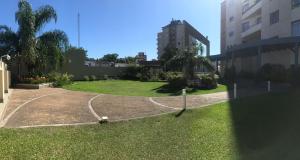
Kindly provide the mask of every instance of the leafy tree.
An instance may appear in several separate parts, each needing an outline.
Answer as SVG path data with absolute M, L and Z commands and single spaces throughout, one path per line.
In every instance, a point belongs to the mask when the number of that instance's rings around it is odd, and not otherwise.
M 117 62 L 117 60 L 119 55 L 115 53 L 111 53 L 113 54 L 107 54 L 103 56 L 102 61 L 107 62 L 115 62 L 113 63 Z
M 127 56 L 129 57 L 125 57 L 125 63 L 130 64 L 136 63 L 136 59 L 137 58 L 133 57 Z
M 35 11 L 34 11 L 29 3 L 25 0 L 20 0 L 18 4 L 18 10 L 15 15 L 15 18 L 19 26 L 18 31 L 16 32 L 12 31 L 9 27 L 5 26 L 0 26 L 0 51 L 5 54 L 9 54 L 16 60 L 19 65 L 19 76 L 20 74 L 20 64 L 23 63 L 27 65 L 29 71 L 33 72 L 37 70 L 44 71 L 47 69 L 57 69 L 59 65 L 62 61 L 63 56 L 62 55 L 68 45 L 68 39 L 66 35 L 63 31 L 56 30 L 47 32 L 38 36 L 37 35 L 41 30 L 44 26 L 44 25 L 52 20 L 57 21 L 57 16 L 56 12 L 52 6 L 46 5 L 41 7 Z
M 195 76 L 195 72 L 194 70 L 196 65 L 201 64 L 207 68 L 208 70 L 213 71 L 214 69 L 210 62 L 207 58 L 203 57 L 203 47 L 201 43 L 199 44 L 195 44 L 194 46 L 184 49 L 178 49 L 167 47 L 166 50 L 165 54 L 161 57 L 162 60 L 164 65 L 170 65 L 171 67 L 175 66 L 175 70 L 178 66 L 180 66 L 183 72 L 185 80 L 193 79 Z
M 69 60 L 71 60 L 71 64 L 74 65 L 84 65 L 84 63 L 87 58 L 87 51 L 82 48 L 73 47 L 69 47 L 71 48 L 68 48 L 65 54 L 65 61 L 63 62 L 68 63 L 70 64 Z

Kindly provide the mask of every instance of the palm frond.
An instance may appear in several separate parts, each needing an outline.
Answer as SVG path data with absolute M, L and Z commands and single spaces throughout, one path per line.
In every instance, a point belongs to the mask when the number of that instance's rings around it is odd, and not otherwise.
M 215 71 L 215 69 L 213 65 L 209 59 L 205 57 L 199 56 L 197 58 L 198 63 L 203 65 L 204 66 L 210 71 Z
M 67 48 L 69 45 L 69 41 L 67 36 L 66 33 L 60 30 L 54 30 L 52 31 L 46 32 L 39 37 L 38 36 L 38 40 L 41 44 L 42 43 L 46 45 L 55 45 L 61 49 L 63 50 Z
M 16 54 L 19 48 L 18 43 L 18 35 L 14 32 L 8 27 L 3 25 L 0 25 L 0 50 L 2 53 L 0 54 L 8 54 L 13 55 L 11 54 Z
M 44 25 L 52 20 L 57 21 L 57 16 L 56 12 L 52 6 L 46 5 L 39 8 L 39 9 L 34 12 L 35 18 L 35 30 L 36 32 L 40 30 Z

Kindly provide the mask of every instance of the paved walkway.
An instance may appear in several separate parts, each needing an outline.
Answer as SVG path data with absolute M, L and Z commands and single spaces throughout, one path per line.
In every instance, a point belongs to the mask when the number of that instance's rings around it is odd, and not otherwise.
M 29 90 L 15 89 L 12 94 L 3 117 L 0 123 L 0 127 L 17 128 L 35 127 L 46 126 L 80 125 L 83 124 L 92 124 L 97 123 L 100 117 L 105 116 L 109 117 L 109 121 L 118 121 L 149 117 L 174 112 L 178 112 L 182 107 L 182 96 L 174 97 L 136 97 L 107 95 L 101 95 L 93 93 L 68 91 L 63 89 L 53 88 L 43 88 L 45 89 L 33 90 Z M 222 102 L 228 100 L 227 92 L 223 92 L 208 95 L 188 96 L 187 101 L 188 108 L 201 107 Z

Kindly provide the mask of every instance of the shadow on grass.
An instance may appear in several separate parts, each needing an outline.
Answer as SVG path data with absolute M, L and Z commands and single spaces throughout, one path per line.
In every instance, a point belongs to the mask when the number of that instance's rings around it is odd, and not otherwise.
M 184 87 L 176 87 L 178 88 L 173 87 L 168 84 L 166 84 L 157 88 L 153 89 L 153 91 L 156 91 L 158 93 L 168 94 L 170 96 L 178 96 L 182 95 L 182 89 L 186 88 Z M 212 89 L 200 88 L 190 88 L 185 91 L 189 94 L 191 94 L 195 93 L 200 90 L 210 90 Z
M 175 115 L 176 118 L 180 117 L 186 110 L 187 109 L 183 109 Z
M 299 155 L 300 145 L 300 93 L 300 90 L 289 91 L 282 93 L 272 93 L 259 96 L 238 99 L 229 101 L 231 115 L 232 127 L 237 147 L 239 151 L 240 159 L 300 159 L 300 153 Z M 229 97 L 233 100 L 233 95 L 230 91 Z

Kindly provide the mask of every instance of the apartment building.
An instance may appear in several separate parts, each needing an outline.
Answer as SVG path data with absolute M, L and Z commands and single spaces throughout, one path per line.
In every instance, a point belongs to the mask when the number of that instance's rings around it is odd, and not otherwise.
M 210 43 L 207 37 L 205 37 L 191 25 L 186 21 L 174 20 L 172 20 L 171 23 L 166 26 L 162 28 L 162 32 L 158 33 L 157 40 L 158 60 L 163 55 L 167 46 L 174 48 L 183 49 L 194 46 L 196 44 L 202 43 L 205 47 L 206 55 L 209 56 L 210 54 Z
M 138 52 L 138 53 L 136 57 L 135 56 L 136 60 L 137 63 L 141 61 L 147 61 L 147 56 L 145 52 Z
M 299 65 L 300 26 L 300 0 L 224 0 L 221 4 L 221 55 L 214 59 L 221 61 L 221 67 L 223 70 L 227 67 L 228 68 L 234 65 L 238 73 L 242 71 L 255 73 L 259 68 L 268 63 L 273 64 L 280 64 L 288 68 L 292 65 Z

